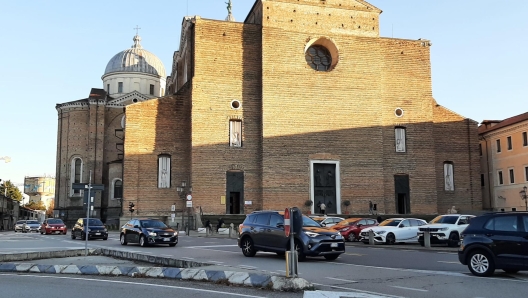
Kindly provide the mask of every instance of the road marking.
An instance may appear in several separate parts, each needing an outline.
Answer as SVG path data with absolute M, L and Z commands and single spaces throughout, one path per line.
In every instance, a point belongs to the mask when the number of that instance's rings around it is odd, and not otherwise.
M 135 281 L 134 282 L 111 280 L 96 279 L 86 278 L 66 277 L 54 276 L 36 275 L 15 274 L 0 274 L 0 276 L 13 276 L 20 277 L 43 278 L 66 279 L 71 280 L 92 281 L 99 284 L 103 282 L 109 283 L 120 284 L 126 284 L 132 286 L 138 285 L 144 287 L 156 287 L 161 288 L 180 289 L 194 291 L 199 292 L 203 292 L 219 294 L 230 296 L 248 297 L 261 298 L 266 298 L 263 296 L 257 296 L 242 294 L 227 292 L 194 288 L 167 285 L 163 285 L 148 283 L 143 283 Z
M 213 251 L 220 252 L 229 253 L 240 254 L 240 252 L 229 251 L 219 250 L 212 249 L 208 248 L 192 247 L 181 247 L 183 248 L 187 248 L 200 249 L 209 251 Z
M 238 245 L 212 245 L 208 246 L 190 246 L 186 248 L 209 248 L 226 247 L 238 247 Z
M 328 279 L 347 282 L 353 283 L 357 283 L 357 281 L 348 280 L 344 279 L 329 277 L 325 277 Z
M 424 292 L 428 292 L 428 290 L 420 289 L 406 287 L 398 286 L 390 286 L 390 287 L 402 289 L 409 290 Z
M 258 268 L 253 266 L 240 265 L 238 267 L 243 269 L 254 270 Z
M 350 253 L 345 253 L 345 255 L 360 256 L 365 256 L 365 254 Z
M 463 265 L 459 262 L 447 261 L 436 261 L 440 263 L 454 264 Z
M 203 243 L 215 244 L 219 242 L 217 242 L 205 242 Z
M 381 297 L 404 298 L 406 298 L 407 297 L 393 295 L 376 292 L 369 291 L 352 288 L 337 286 L 322 284 L 316 283 L 312 283 L 315 285 L 328 287 L 338 289 L 353 291 L 357 291 L 357 292 L 375 295 L 381 295 Z M 378 296 L 373 296 L 376 297 L 380 297 Z

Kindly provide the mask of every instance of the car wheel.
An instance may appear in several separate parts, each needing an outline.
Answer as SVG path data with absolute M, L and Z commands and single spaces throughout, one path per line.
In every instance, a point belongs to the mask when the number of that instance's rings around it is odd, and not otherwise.
M 140 238 L 139 243 L 141 247 L 143 247 L 147 246 L 147 243 L 146 238 L 143 234 Z
M 395 235 L 393 233 L 389 233 L 386 237 L 386 243 L 390 245 L 395 244 L 396 240 Z
M 477 250 L 471 252 L 469 256 L 468 267 L 469 269 L 474 275 L 482 277 L 492 275 L 495 269 L 495 265 L 493 261 L 487 252 L 481 250 Z
M 302 250 L 302 245 L 297 241 L 295 241 L 295 249 L 297 253 L 298 262 L 299 261 L 301 262 L 306 260 L 306 256 Z
M 45 233 L 41 231 L 40 230 L 40 234 L 43 235 Z
M 103 240 L 108 240 L 108 237 L 104 237 Z
M 71 239 L 76 239 L 76 237 L 73 232 L 72 230 L 71 235 Z
M 514 274 L 519 272 L 521 270 L 517 269 L 502 269 L 505 273 Z
M 348 235 L 347 240 L 351 242 L 355 242 L 357 239 L 354 233 L 352 232 Z
M 176 245 L 176 243 L 170 243 L 169 246 L 171 247 L 175 247 Z
M 120 241 L 121 245 L 127 245 L 127 242 L 125 238 L 125 234 L 121 234 L 120 237 Z
M 459 235 L 456 233 L 451 233 L 449 237 L 448 244 L 449 247 L 457 247 L 459 244 Z
M 324 256 L 326 260 L 335 260 L 340 256 L 337 254 L 333 254 L 331 255 L 326 255 Z
M 68 233 L 65 231 L 61 233 L 64 235 L 66 235 Z
M 242 251 L 245 257 L 251 257 L 255 256 L 256 252 L 257 252 L 255 248 L 254 247 L 252 239 L 249 237 L 245 237 L 242 241 Z

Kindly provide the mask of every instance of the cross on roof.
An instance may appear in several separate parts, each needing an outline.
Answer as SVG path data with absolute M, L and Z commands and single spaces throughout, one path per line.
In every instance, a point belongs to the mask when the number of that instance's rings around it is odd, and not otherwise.
M 137 24 L 135 28 L 132 29 L 136 30 L 136 35 L 138 35 L 138 30 L 142 28 L 138 27 L 138 26 Z

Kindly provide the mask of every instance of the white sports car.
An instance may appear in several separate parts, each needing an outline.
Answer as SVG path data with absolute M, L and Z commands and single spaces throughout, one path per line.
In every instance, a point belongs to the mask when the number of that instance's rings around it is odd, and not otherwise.
M 375 243 L 383 243 L 392 244 L 402 242 L 411 243 L 418 242 L 417 234 L 419 227 L 428 224 L 425 220 L 413 218 L 392 218 L 386 220 L 381 223 L 377 227 L 367 228 L 361 231 L 361 241 L 367 245 L 369 242 L 369 231 L 372 229 Z

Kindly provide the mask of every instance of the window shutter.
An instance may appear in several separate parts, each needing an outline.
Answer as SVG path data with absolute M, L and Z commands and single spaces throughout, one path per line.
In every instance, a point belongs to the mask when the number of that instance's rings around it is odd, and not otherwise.
M 405 128 L 395 128 L 395 138 L 396 152 L 406 152 L 405 137 Z
M 166 156 L 163 156 L 159 157 L 159 164 L 158 183 L 158 188 L 170 188 L 170 157 Z
M 449 163 L 444 163 L 444 168 L 445 186 L 445 190 L 448 191 L 454 191 L 454 185 L 453 168 L 453 164 Z

